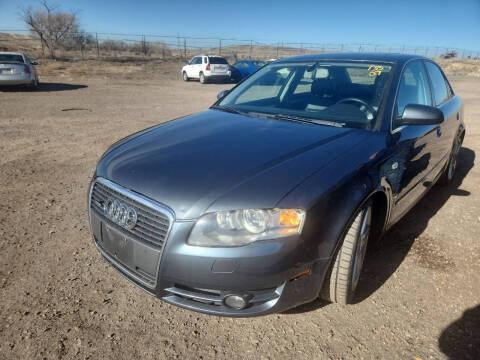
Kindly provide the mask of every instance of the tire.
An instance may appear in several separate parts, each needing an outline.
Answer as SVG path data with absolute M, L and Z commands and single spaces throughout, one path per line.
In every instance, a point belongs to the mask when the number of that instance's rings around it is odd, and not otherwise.
M 183 80 L 183 81 L 188 82 L 189 80 L 187 73 L 184 71 L 182 76 Z
M 32 82 L 30 86 L 30 89 L 32 90 L 36 90 L 38 89 L 39 81 L 38 83 L 38 78 L 37 78 L 33 80 L 32 81 Z
M 200 83 L 204 84 L 206 83 L 206 79 L 203 73 L 204 72 L 200 72 L 199 77 Z
M 440 178 L 438 182 L 441 186 L 446 186 L 450 184 L 454 179 L 455 173 L 457 166 L 458 154 L 462 145 L 463 141 L 463 133 L 455 139 L 453 147 L 449 157 L 448 163 Z
M 353 222 L 349 226 L 343 239 L 341 247 L 334 258 L 334 262 L 325 280 L 321 294 L 321 297 L 329 301 L 345 305 L 352 302 L 359 280 L 370 235 L 372 216 L 372 203 L 368 200 L 357 212 L 353 218 Z

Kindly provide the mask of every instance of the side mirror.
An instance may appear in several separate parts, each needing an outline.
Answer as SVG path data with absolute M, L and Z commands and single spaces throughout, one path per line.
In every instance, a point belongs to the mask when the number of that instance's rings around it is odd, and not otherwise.
M 31 62 L 32 65 L 38 65 L 38 62 L 36 61 Z
M 408 104 L 404 109 L 402 117 L 397 120 L 397 125 L 434 125 L 442 123 L 444 120 L 444 116 L 442 111 L 434 107 L 430 106 L 414 104 Z
M 221 99 L 222 98 L 228 94 L 230 90 L 221 90 L 217 95 L 217 99 Z

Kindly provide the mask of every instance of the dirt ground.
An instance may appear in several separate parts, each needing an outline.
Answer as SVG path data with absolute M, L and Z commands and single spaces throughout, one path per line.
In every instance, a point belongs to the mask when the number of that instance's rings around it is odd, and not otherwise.
M 168 305 L 138 289 L 119 275 L 101 259 L 92 242 L 88 229 L 86 195 L 88 183 L 99 157 L 111 143 L 137 130 L 207 108 L 215 99 L 218 91 L 231 85 L 184 83 L 179 79 L 178 65 L 115 73 L 61 72 L 54 76 L 41 76 L 42 85 L 38 91 L 8 90 L 0 93 L 0 359 L 136 359 L 190 358 L 249 359 L 417 359 L 480 359 L 480 169 L 475 163 L 480 143 L 480 80 L 476 78 L 452 78 L 453 87 L 465 100 L 467 133 L 460 156 L 456 184 L 445 188 L 435 186 L 420 203 L 378 243 L 369 250 L 356 304 L 345 307 L 318 301 L 284 313 L 257 318 L 235 319 L 203 315 Z M 56 74 L 53 68 L 44 74 Z

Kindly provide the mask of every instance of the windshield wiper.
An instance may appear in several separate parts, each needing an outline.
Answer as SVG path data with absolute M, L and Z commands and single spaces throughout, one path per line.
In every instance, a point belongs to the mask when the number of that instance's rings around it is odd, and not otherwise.
M 272 117 L 276 119 L 285 120 L 297 121 L 301 122 L 312 123 L 322 125 L 337 127 L 344 127 L 347 123 L 343 123 L 325 120 L 306 117 L 297 116 L 284 114 L 272 114 Z
M 247 114 L 234 108 L 229 106 L 221 105 L 213 105 L 209 108 L 223 111 L 236 114 L 246 115 Z

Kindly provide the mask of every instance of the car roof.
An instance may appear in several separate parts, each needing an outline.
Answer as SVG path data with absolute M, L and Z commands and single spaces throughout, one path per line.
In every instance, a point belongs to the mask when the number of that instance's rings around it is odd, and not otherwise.
M 401 64 L 413 59 L 427 59 L 426 57 L 418 55 L 394 53 L 370 53 L 350 52 L 352 53 L 344 52 L 339 52 L 333 53 L 310 54 L 285 58 L 275 61 L 278 63 L 295 61 L 309 61 L 332 60 L 348 60 L 361 61 L 384 62 L 397 63 Z
M 214 57 L 225 58 L 224 56 L 218 55 L 201 54 L 200 54 L 193 56 L 195 57 L 199 57 L 203 56 L 210 57 Z
M 19 52 L 0 52 L 0 54 L 5 55 L 19 55 L 24 56 L 24 54 Z

